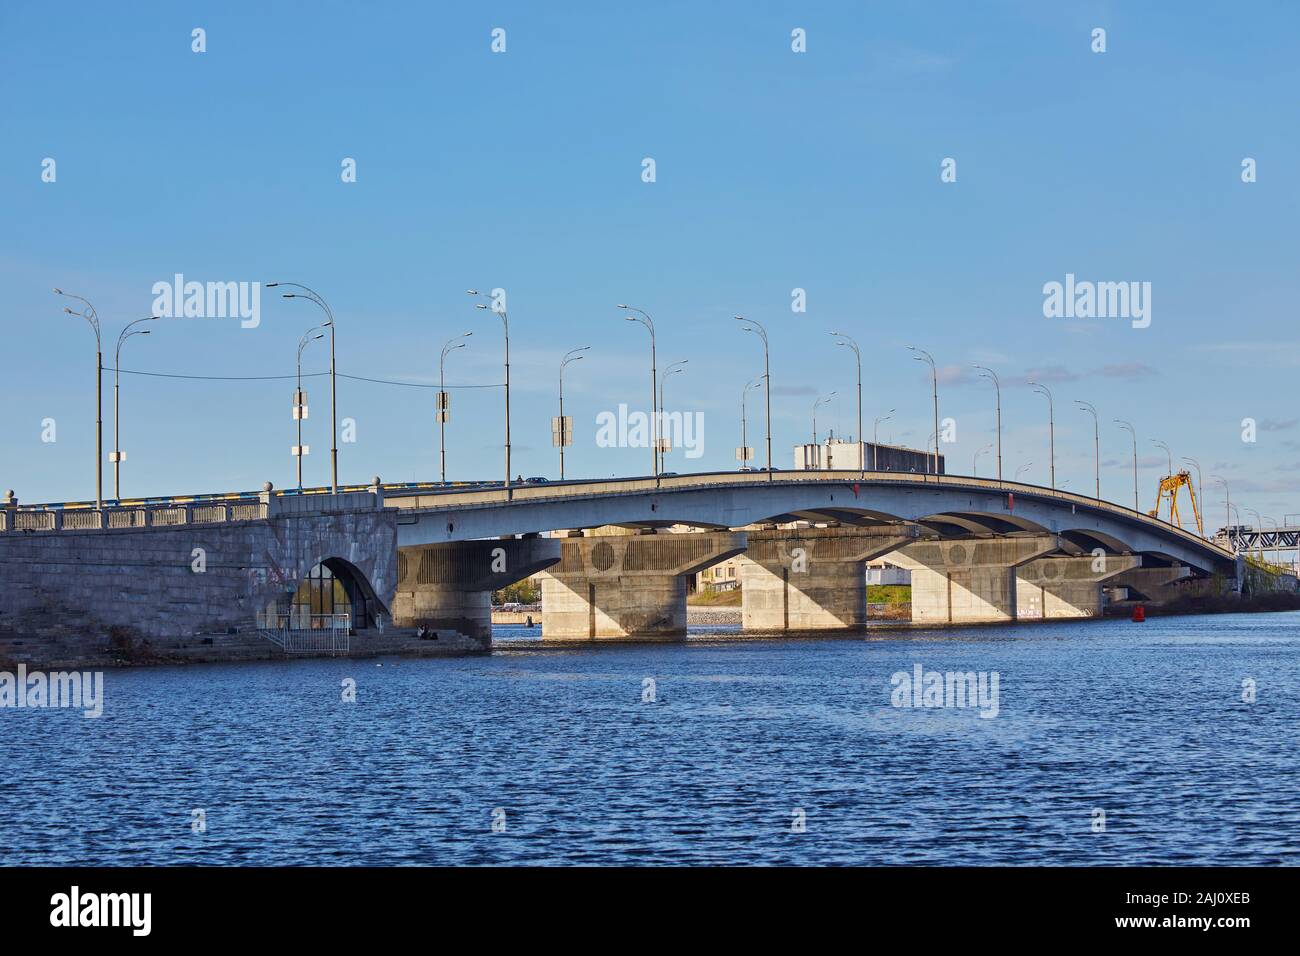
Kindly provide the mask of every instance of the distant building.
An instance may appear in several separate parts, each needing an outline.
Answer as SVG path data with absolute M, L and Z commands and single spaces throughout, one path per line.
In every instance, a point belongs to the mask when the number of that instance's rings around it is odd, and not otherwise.
M 910 586 L 911 579 L 909 570 L 893 566 L 879 560 L 868 564 L 866 571 L 866 584 L 871 585 L 883 585 Z
M 794 469 L 799 470 L 871 470 L 928 473 L 934 473 L 934 455 L 925 451 L 899 446 L 862 442 L 847 441 L 832 435 L 824 443 L 796 445 L 794 449 Z M 945 458 L 942 454 L 938 456 L 938 473 L 945 474 Z

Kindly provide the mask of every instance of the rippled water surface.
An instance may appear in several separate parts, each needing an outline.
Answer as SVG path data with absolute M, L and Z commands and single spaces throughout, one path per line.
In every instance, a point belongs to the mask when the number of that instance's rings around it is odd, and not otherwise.
M 106 671 L 104 716 L 87 720 L 76 711 L 0 710 L 0 863 L 422 864 L 565 863 L 764 864 L 1259 864 L 1299 860 L 1300 613 L 1192 617 L 875 633 L 870 638 L 762 640 L 696 633 L 685 643 L 553 649 L 506 633 L 492 657 L 437 660 L 329 660 Z M 926 670 L 998 672 L 999 714 L 983 720 L 974 709 L 901 709 L 890 706 L 891 675 L 920 663 Z M 357 702 L 341 702 L 341 681 L 356 679 Z M 205 809 L 207 833 L 191 832 L 191 811 Z M 1258 685 L 1253 705 L 1241 699 L 1247 677 Z M 642 702 L 645 678 L 655 679 L 655 702 Z M 1092 832 L 1097 808 L 1105 810 L 1106 832 Z M 797 808 L 803 810 L 807 832 L 791 832 Z M 504 812 L 504 832 L 492 831 L 496 808 Z

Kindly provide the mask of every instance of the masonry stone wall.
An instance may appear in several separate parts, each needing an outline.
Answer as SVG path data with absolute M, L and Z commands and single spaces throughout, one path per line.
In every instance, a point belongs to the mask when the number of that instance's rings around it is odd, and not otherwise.
M 0 536 L 0 657 L 6 644 L 73 641 L 86 648 L 255 630 L 258 612 L 277 602 L 284 605 L 315 564 L 329 557 L 349 562 L 364 579 L 385 615 L 392 603 L 397 582 L 396 511 L 366 511 L 275 516 L 267 519 L 169 527 L 144 527 L 82 531 L 10 532 Z M 202 549 L 202 571 L 196 570 L 196 549 Z

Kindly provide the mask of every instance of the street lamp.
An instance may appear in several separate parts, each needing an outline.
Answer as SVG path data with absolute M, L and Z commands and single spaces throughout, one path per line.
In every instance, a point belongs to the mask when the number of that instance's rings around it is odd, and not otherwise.
M 53 293 L 83 302 L 83 310 L 77 311 L 65 306 L 64 313 L 82 317 L 86 319 L 94 332 L 96 341 L 96 510 L 102 510 L 103 505 L 102 486 L 102 460 L 103 456 L 102 441 L 102 346 L 101 329 L 97 312 L 89 301 L 82 297 L 66 293 L 55 287 Z
M 1232 524 L 1232 506 L 1230 500 L 1230 490 L 1227 480 L 1217 475 L 1211 474 L 1211 480 L 1220 482 L 1223 485 L 1225 494 L 1225 529 L 1230 544 L 1232 543 L 1233 537 L 1231 532 Z
M 1167 477 L 1173 477 L 1172 458 L 1172 454 L 1167 444 L 1161 440 L 1151 439 L 1151 442 L 1166 451 L 1168 462 L 1168 468 Z
M 991 450 L 994 447 L 990 444 L 976 451 L 973 457 L 972 468 L 972 477 L 978 477 L 978 459 L 980 455 Z
M 1205 504 L 1204 500 L 1201 467 L 1198 461 L 1187 456 L 1183 456 L 1182 460 L 1190 464 L 1196 469 L 1197 477 L 1197 483 L 1196 496 L 1199 502 L 1198 509 L 1203 509 Z M 1204 527 L 1200 529 L 1204 538 Z
M 1056 486 L 1054 474 L 1054 403 L 1051 391 L 1044 385 L 1034 382 L 1027 383 L 1041 394 L 1047 397 L 1049 404 L 1049 482 L 1050 486 L 1054 491 Z
M 148 316 L 128 324 L 120 333 L 115 352 L 114 407 L 114 450 L 110 455 L 110 459 L 114 465 L 114 501 L 120 503 L 120 462 L 126 458 L 120 447 L 119 385 L 120 387 L 120 354 L 123 343 L 132 336 L 150 334 L 150 330 L 139 330 L 131 331 L 134 326 L 143 322 L 155 321 L 158 317 Z
M 670 375 L 683 372 L 683 366 L 690 360 L 682 360 L 672 364 L 666 368 L 664 375 L 659 378 L 659 407 L 661 418 L 665 419 L 661 424 L 659 443 L 659 463 L 661 471 L 665 469 L 664 460 L 667 452 L 671 450 L 671 441 L 668 432 L 665 400 L 664 396 L 666 383 Z
M 914 360 L 928 362 L 932 375 L 934 424 L 935 430 L 935 442 L 934 473 L 938 475 L 939 416 L 937 394 L 937 370 L 933 358 L 928 352 L 909 345 L 905 347 L 915 353 Z
M 761 378 L 749 382 L 742 391 L 741 405 L 742 444 L 736 456 L 741 463 L 741 471 L 749 471 L 748 462 L 752 456 L 752 451 L 747 444 L 747 429 L 746 400 L 748 391 L 761 385 Z
M 588 351 L 590 347 L 580 347 L 565 354 L 559 366 L 559 416 L 557 422 L 558 430 L 553 428 L 553 437 L 559 447 L 560 465 L 560 480 L 564 480 L 565 476 L 564 459 L 564 449 L 572 440 L 572 433 L 564 414 L 563 391 L 563 370 L 566 365 L 583 358 L 582 352 Z
M 1139 504 L 1138 470 L 1136 433 L 1134 428 L 1129 422 L 1117 419 L 1112 420 L 1122 428 L 1129 431 L 1132 437 L 1133 453 L 1134 508 L 1135 513 L 1140 511 Z
M 812 415 L 813 437 L 813 446 L 818 445 L 817 436 L 817 430 L 816 417 L 817 409 L 823 405 L 828 404 L 838 393 L 834 391 L 823 397 L 818 399 L 814 403 Z
M 863 438 L 861 362 L 860 350 L 854 339 L 842 332 L 830 332 L 832 336 L 838 337 L 837 345 L 849 348 L 854 352 L 857 372 L 857 437 L 861 478 L 865 476 L 865 452 Z
M 1253 514 L 1255 518 L 1254 528 L 1256 531 L 1260 545 L 1259 551 L 1261 562 L 1263 559 L 1262 533 L 1263 533 L 1262 522 L 1260 514 L 1257 510 L 1250 508 L 1244 508 L 1246 514 Z
M 510 407 L 510 378 L 508 314 L 504 307 L 498 308 L 482 303 L 477 303 L 476 308 L 481 310 L 494 312 L 500 316 L 503 322 L 504 340 L 505 396 L 505 441 L 504 445 L 505 459 L 505 486 L 507 497 L 511 497 L 511 478 Z M 468 289 L 467 294 L 474 296 L 484 295 L 475 289 Z
M 1262 515 L 1264 521 L 1273 523 L 1274 529 L 1274 549 L 1276 552 L 1276 563 L 1281 565 L 1281 555 L 1280 542 L 1279 527 L 1276 520 L 1267 515 Z
M 1002 434 L 1000 406 L 1000 381 L 996 373 L 986 367 L 975 365 L 976 369 L 981 371 L 981 377 L 989 378 L 993 382 L 995 389 L 996 429 L 997 459 L 997 481 L 1002 482 L 1002 457 L 1001 438 Z
M 658 480 L 659 470 L 658 416 L 656 405 L 657 383 L 656 333 L 652 318 L 644 310 L 624 304 L 618 304 L 617 308 L 624 309 L 639 314 L 625 316 L 625 320 L 642 323 L 649 331 L 651 347 L 651 371 L 652 375 L 651 402 L 651 441 L 653 465 L 653 473 Z
M 773 479 L 772 469 L 771 432 L 771 411 L 770 400 L 771 392 L 770 379 L 769 342 L 765 328 L 758 322 L 737 314 L 734 319 L 750 324 L 743 326 L 744 331 L 750 332 L 758 336 L 763 344 L 765 369 L 763 377 L 765 385 L 767 471 L 769 481 Z
M 338 463 L 337 432 L 338 428 L 337 409 L 337 394 L 335 332 L 335 323 L 332 311 L 324 299 L 318 293 L 306 286 L 295 282 L 271 282 L 266 284 L 267 288 L 286 286 L 301 289 L 303 293 L 282 293 L 283 297 L 287 299 L 301 298 L 311 301 L 324 311 L 328 319 L 320 328 L 329 328 L 331 341 L 330 350 L 331 407 L 332 419 L 331 472 L 331 493 L 338 494 Z
M 472 336 L 472 331 L 468 331 L 450 340 L 443 346 L 440 356 L 439 369 L 440 374 L 436 413 L 436 419 L 440 427 L 440 483 L 446 485 L 445 426 L 450 417 L 450 397 L 445 388 L 445 360 L 449 352 L 466 347 L 467 343 L 458 340 Z
M 873 472 L 878 470 L 877 464 L 878 446 L 878 425 L 884 421 L 890 420 L 896 409 L 892 408 L 885 415 L 877 417 L 873 423 Z
M 297 368 L 296 387 L 293 408 L 293 416 L 297 429 L 297 443 L 291 448 L 291 453 L 297 462 L 297 485 L 300 492 L 303 488 L 302 459 L 309 449 L 302 443 L 302 421 L 308 417 L 307 398 L 302 388 L 301 359 L 304 349 L 310 342 L 324 337 L 324 333 L 317 331 L 324 326 L 317 326 L 307 331 L 300 340 L 297 350 Z
M 1091 403 L 1075 400 L 1076 406 L 1090 413 L 1094 419 L 1094 454 L 1095 476 L 1095 499 L 1100 503 L 1099 464 L 1099 427 L 1096 409 Z

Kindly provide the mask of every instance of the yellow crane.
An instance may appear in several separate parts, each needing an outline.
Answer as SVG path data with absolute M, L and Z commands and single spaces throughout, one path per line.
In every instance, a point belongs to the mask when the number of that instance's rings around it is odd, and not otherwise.
M 1204 535 L 1202 519 L 1194 490 L 1194 484 L 1188 471 L 1184 470 L 1162 478 L 1158 484 L 1156 506 L 1148 514 L 1159 519 L 1162 506 L 1167 498 L 1169 514 L 1168 521 L 1175 526 L 1181 527 L 1178 506 L 1178 494 L 1180 489 L 1185 487 L 1190 499 L 1198 533 Z

